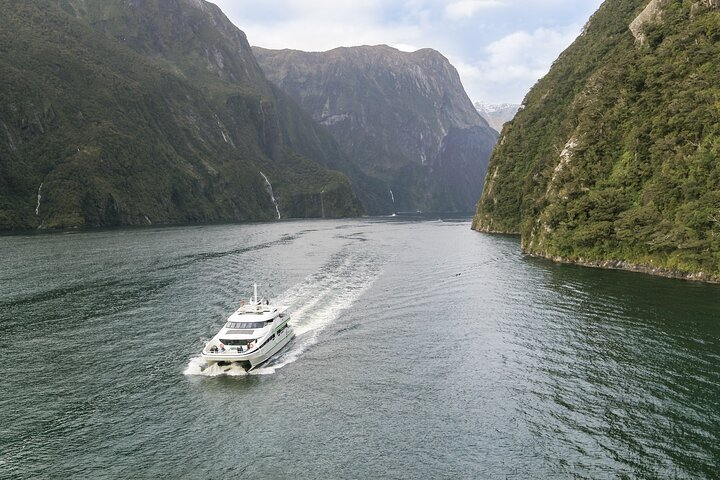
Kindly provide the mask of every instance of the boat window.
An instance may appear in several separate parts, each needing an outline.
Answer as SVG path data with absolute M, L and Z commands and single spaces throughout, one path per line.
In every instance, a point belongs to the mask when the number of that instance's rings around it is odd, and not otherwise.
M 265 322 L 227 322 L 225 326 L 226 328 L 241 329 L 253 329 L 262 328 L 265 326 Z
M 277 330 L 276 334 L 279 334 L 284 331 L 287 327 L 287 325 L 288 327 L 287 322 L 284 326 Z
M 243 340 L 235 339 L 220 339 L 221 343 L 227 346 L 245 346 L 249 343 L 250 343 L 256 340 L 257 339 L 241 339 Z

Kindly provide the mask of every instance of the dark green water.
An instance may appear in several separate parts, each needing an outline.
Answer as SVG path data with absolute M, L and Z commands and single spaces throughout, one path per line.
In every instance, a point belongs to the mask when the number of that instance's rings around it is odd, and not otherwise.
M 127 230 L 0 238 L 0 478 L 378 478 L 717 478 L 720 467 L 720 287 L 626 273 L 557 265 L 520 256 L 518 239 L 472 233 L 467 221 L 353 220 Z M 281 358 L 252 375 L 201 375 L 197 357 L 206 339 L 214 335 L 254 281 L 292 308 L 297 338 Z

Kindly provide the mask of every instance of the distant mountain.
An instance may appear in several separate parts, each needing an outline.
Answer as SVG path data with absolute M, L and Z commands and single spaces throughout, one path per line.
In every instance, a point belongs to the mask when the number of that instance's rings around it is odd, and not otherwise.
M 720 0 L 687 1 L 650 0 L 607 0 L 590 20 L 577 40 L 556 60 L 548 74 L 534 86 L 523 102 L 524 107 L 507 126 L 490 162 L 488 176 L 474 222 L 476 230 L 521 233 L 523 251 L 557 260 L 691 278 L 720 280 L 720 61 Z
M 354 169 L 331 136 L 263 76 L 243 33 L 232 25 L 217 7 L 201 0 L 38 0 L 31 2 L 0 0 L 0 79 L 0 228 L 59 227 L 270 219 L 278 215 L 266 179 L 270 180 L 282 216 L 320 216 L 323 208 L 327 216 L 356 215 L 363 212 L 347 177 L 337 169 Z
M 511 104 L 507 103 L 499 104 L 490 104 L 479 102 L 475 102 L 474 105 L 479 114 L 488 122 L 490 126 L 498 132 L 501 132 L 504 124 L 513 119 L 521 106 L 518 104 Z
M 292 97 L 320 124 L 328 129 L 352 161 L 365 174 L 385 184 L 384 202 L 373 206 L 372 213 L 387 213 L 395 211 L 472 211 L 479 197 L 489 157 L 498 135 L 477 112 L 464 91 L 456 70 L 441 53 L 428 49 L 407 53 L 383 45 L 333 49 L 326 52 L 305 52 L 293 50 L 271 50 L 253 47 L 256 57 L 269 79 Z

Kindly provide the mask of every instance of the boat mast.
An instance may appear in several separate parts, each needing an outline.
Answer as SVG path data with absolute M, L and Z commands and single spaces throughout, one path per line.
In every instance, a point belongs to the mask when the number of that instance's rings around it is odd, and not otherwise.
M 256 304 L 258 303 L 257 290 L 257 284 L 255 283 L 253 284 L 254 290 L 254 296 L 253 303 Z

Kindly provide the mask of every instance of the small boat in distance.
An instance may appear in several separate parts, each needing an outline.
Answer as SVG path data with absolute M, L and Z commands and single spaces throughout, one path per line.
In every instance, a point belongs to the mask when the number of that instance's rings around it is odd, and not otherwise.
M 294 332 L 289 324 L 290 316 L 285 313 L 288 307 L 282 306 L 275 307 L 270 305 L 270 301 L 263 298 L 258 299 L 257 284 L 253 284 L 253 297 L 249 302 L 241 301 L 240 306 L 227 320 L 224 326 L 206 345 L 202 352 L 201 357 L 209 364 L 228 365 L 234 363 L 238 364 L 247 371 L 251 370 L 268 360 L 285 346 L 294 336 Z

